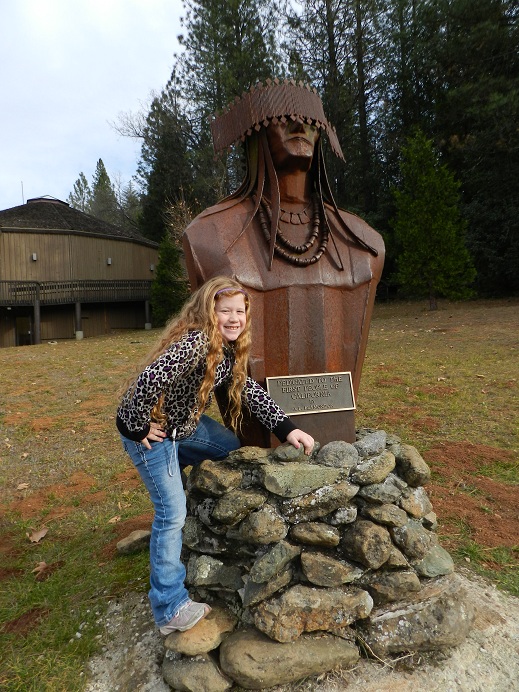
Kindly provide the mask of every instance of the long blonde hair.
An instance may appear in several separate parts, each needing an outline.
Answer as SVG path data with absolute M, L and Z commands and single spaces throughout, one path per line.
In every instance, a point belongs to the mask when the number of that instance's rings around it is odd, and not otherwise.
M 139 368 L 139 373 L 152 363 L 174 343 L 179 340 L 191 330 L 201 330 L 208 336 L 209 345 L 206 360 L 206 372 L 198 393 L 197 405 L 193 415 L 197 423 L 205 408 L 214 385 L 216 369 L 223 358 L 223 350 L 224 340 L 218 329 L 215 307 L 220 296 L 232 297 L 239 294 L 244 295 L 246 314 L 246 323 L 243 332 L 230 346 L 234 352 L 234 362 L 231 382 L 228 391 L 228 404 L 227 415 L 233 431 L 239 431 L 242 415 L 242 401 L 241 396 L 246 380 L 251 341 L 250 302 L 249 295 L 237 281 L 224 276 L 216 276 L 206 282 L 191 295 L 177 315 L 173 316 L 167 324 L 158 341 L 148 354 Z M 163 409 L 163 397 L 161 397 L 151 412 L 152 419 L 165 425 L 166 419 Z M 133 376 L 128 383 L 126 388 L 137 380 Z

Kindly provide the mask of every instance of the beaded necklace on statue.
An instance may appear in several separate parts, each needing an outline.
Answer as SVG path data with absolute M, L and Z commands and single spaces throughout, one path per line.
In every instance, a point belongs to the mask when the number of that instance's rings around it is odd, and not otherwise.
M 309 257 L 300 257 L 313 247 L 320 233 L 321 221 L 319 203 L 315 194 L 312 198 L 312 226 L 307 241 L 301 245 L 297 245 L 291 242 L 281 231 L 278 222 L 274 247 L 274 252 L 287 261 L 298 266 L 307 266 L 318 261 L 325 251 L 328 243 L 329 233 L 326 224 L 324 224 L 321 241 L 313 255 Z M 264 236 L 269 244 L 271 237 L 270 231 L 272 216 L 272 210 L 266 199 L 262 196 L 258 210 L 260 225 Z M 288 215 L 289 219 L 287 222 L 293 225 L 301 225 L 305 223 L 303 215 L 311 219 L 307 213 L 308 206 L 301 212 L 287 212 L 281 209 L 283 221 L 283 215 Z

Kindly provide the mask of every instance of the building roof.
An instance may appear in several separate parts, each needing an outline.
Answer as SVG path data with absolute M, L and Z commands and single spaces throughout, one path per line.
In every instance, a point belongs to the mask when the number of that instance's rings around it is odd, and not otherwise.
M 90 235 L 108 237 L 123 240 L 129 240 L 154 247 L 158 247 L 157 243 L 146 238 L 136 231 L 111 224 L 73 208 L 67 203 L 53 197 L 41 197 L 27 200 L 26 204 L 0 211 L 0 230 L 67 233 L 80 233 Z

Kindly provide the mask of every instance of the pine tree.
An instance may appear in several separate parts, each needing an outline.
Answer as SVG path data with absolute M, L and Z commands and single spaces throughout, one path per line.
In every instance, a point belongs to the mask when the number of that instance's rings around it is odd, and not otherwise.
M 92 192 L 90 204 L 89 213 L 98 218 L 109 223 L 117 224 L 118 220 L 118 207 L 117 200 L 113 186 L 102 159 L 98 159 L 92 182 Z
M 154 323 L 158 326 L 163 326 L 169 318 L 178 312 L 188 295 L 187 284 L 182 278 L 182 271 L 179 248 L 175 245 L 168 234 L 163 237 L 159 247 L 159 257 L 154 278 L 151 289 L 151 304 Z
M 509 294 L 519 292 L 519 128 L 519 14 L 517 2 L 498 0 L 436 0 L 435 7 L 443 28 L 432 39 L 439 88 L 436 103 L 435 133 L 450 167 L 462 181 L 464 212 L 468 221 L 467 243 L 473 254 L 478 273 L 478 289 L 487 294 Z
M 226 106 L 237 96 L 256 82 L 277 75 L 280 61 L 276 38 L 279 15 L 278 7 L 284 4 L 270 0 L 184 0 L 186 15 L 182 22 L 187 32 L 178 38 L 185 49 L 179 62 L 178 75 L 185 95 L 193 112 L 197 112 L 200 121 Z
M 190 141 L 193 137 L 190 124 L 183 112 L 180 95 L 175 78 L 171 78 L 160 94 L 153 99 L 143 132 L 143 140 L 138 168 L 138 176 L 144 191 L 142 202 L 142 210 L 139 220 L 140 229 L 145 236 L 160 243 L 167 231 L 165 216 L 167 210 L 170 205 L 186 198 L 192 202 L 194 195 L 194 173 L 189 151 Z
M 437 297 L 458 298 L 470 297 L 475 273 L 464 240 L 466 224 L 461 217 L 459 207 L 460 202 L 459 191 L 460 185 L 446 166 L 441 164 L 432 142 L 420 130 L 408 140 L 403 150 L 403 159 L 401 165 L 401 187 L 393 191 L 396 207 L 396 216 L 392 223 L 399 246 L 397 281 L 405 293 L 418 297 L 428 295 L 431 310 L 437 309 Z
M 79 177 L 75 183 L 74 182 L 73 192 L 69 194 L 67 201 L 68 201 L 69 205 L 76 209 L 85 213 L 90 213 L 90 208 L 92 196 L 92 192 L 85 176 L 83 172 L 80 172 Z

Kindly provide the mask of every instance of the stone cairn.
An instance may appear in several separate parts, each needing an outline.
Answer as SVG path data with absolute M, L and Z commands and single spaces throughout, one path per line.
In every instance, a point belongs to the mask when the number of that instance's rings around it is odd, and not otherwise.
M 441 650 L 459 644 L 466 637 L 473 618 L 449 554 L 438 544 L 436 517 L 424 487 L 430 477 L 430 469 L 415 448 L 382 431 L 359 429 L 355 444 L 338 441 L 316 446 L 310 458 L 287 444 L 272 450 L 245 446 L 221 462 L 205 461 L 187 473 L 188 514 L 184 530 L 184 557 L 187 567 L 187 585 L 195 599 L 212 603 L 213 611 L 190 631 L 170 634 L 165 640 L 164 679 L 173 689 L 191 692 L 217 692 L 240 688 L 261 689 L 297 681 L 311 675 L 354 666 L 361 652 L 382 659 L 401 652 Z

